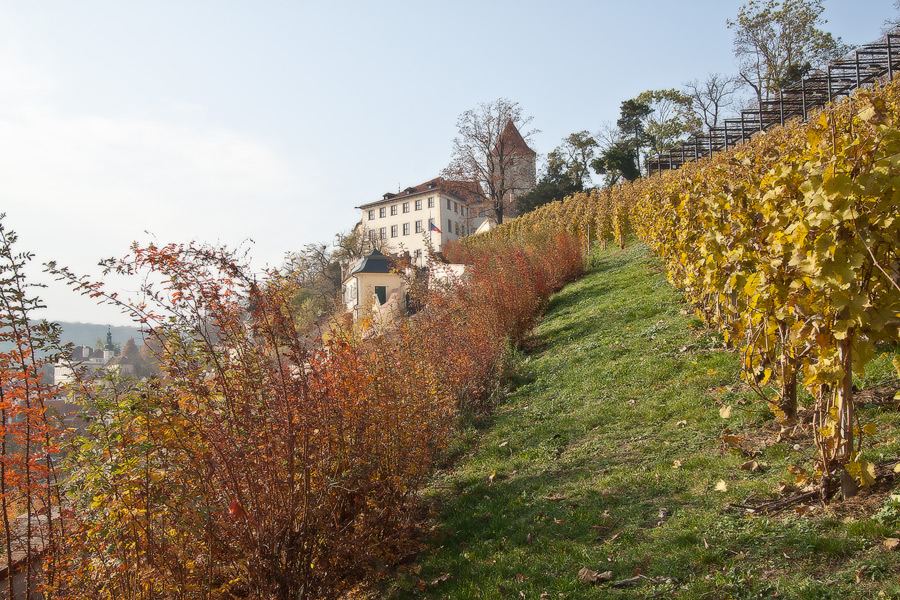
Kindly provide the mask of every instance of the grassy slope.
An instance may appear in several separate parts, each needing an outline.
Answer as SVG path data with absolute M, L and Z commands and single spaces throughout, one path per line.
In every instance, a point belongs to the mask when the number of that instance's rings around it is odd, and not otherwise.
M 435 508 L 435 524 L 424 554 L 395 578 L 385 596 L 398 600 L 412 598 L 751 598 L 900 597 L 900 554 L 883 548 L 884 538 L 897 535 L 897 522 L 880 523 L 863 516 L 882 506 L 889 486 L 847 503 L 815 507 L 810 515 L 800 516 L 792 509 L 772 517 L 750 517 L 727 504 L 771 496 L 779 482 L 792 480 L 788 465 L 810 466 L 813 454 L 807 435 L 776 442 L 771 416 L 739 382 L 737 354 L 724 351 L 717 336 L 699 328 L 642 244 L 598 256 L 589 275 L 554 297 L 540 326 L 535 330 L 532 350 L 521 358 L 519 386 L 489 421 L 472 428 L 460 443 L 464 455 L 450 471 L 440 473 L 427 493 Z M 649 583 L 623 588 L 578 582 L 577 574 L 582 567 L 612 572 L 615 580 L 632 577 L 638 568 L 646 576 L 672 578 L 672 583 Z M 726 429 L 744 436 L 742 445 L 767 467 L 758 474 L 738 468 L 748 457 L 724 449 L 720 437 Z M 879 435 L 870 456 L 876 459 L 898 455 L 893 433 Z M 891 433 L 898 422 L 896 411 L 882 409 L 866 415 Z M 890 373 L 888 356 L 873 366 L 875 379 Z M 718 409 L 725 403 L 734 406 L 733 416 L 723 420 Z M 715 490 L 720 479 L 727 483 L 727 492 Z

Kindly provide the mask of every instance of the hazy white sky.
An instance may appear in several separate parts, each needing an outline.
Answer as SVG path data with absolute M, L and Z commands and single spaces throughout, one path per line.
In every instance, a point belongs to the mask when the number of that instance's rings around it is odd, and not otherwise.
M 326 242 L 359 220 L 355 206 L 434 177 L 447 164 L 459 113 L 502 96 L 518 102 L 540 131 L 532 146 L 543 156 L 572 131 L 593 130 L 617 118 L 619 102 L 647 89 L 675 87 L 711 72 L 733 73 L 732 37 L 724 22 L 737 14 L 741 0 L 680 1 L 464 0 L 451 2 L 161 1 L 152 2 L 0 0 L 0 211 L 7 212 L 6 226 L 20 232 L 20 249 L 35 252 L 37 264 L 51 259 L 88 273 L 100 258 L 126 254 L 130 242 L 197 240 L 234 246 L 249 238 L 257 267 L 280 264 L 285 253 L 311 242 Z M 893 0 L 827 0 L 828 29 L 853 45 L 878 39 L 883 20 L 894 15 Z M 124 324 L 122 317 L 56 287 L 44 291 L 49 318 Z

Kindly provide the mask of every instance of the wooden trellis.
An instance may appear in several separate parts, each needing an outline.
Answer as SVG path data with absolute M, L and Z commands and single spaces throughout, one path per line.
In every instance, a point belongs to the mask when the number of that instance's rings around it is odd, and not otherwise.
M 849 96 L 857 89 L 886 79 L 892 80 L 895 72 L 900 71 L 900 28 L 890 32 L 877 41 L 863 46 L 832 62 L 823 70 L 813 72 L 797 83 L 789 85 L 777 92 L 774 99 L 765 100 L 753 107 L 742 110 L 739 118 L 724 119 L 724 126 L 712 128 L 701 134 L 693 135 L 677 144 L 671 149 L 650 158 L 647 163 L 648 172 L 652 174 L 666 170 L 679 168 L 686 163 L 735 146 L 750 139 L 754 134 L 785 123 L 792 119 L 805 119 L 812 112 L 843 96 Z

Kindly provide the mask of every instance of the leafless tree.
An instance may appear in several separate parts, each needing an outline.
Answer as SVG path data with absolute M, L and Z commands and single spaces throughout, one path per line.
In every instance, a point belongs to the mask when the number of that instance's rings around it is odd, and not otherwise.
M 697 115 L 703 122 L 708 129 L 716 128 L 723 113 L 734 104 L 734 95 L 741 86 L 741 82 L 738 78 L 711 72 L 703 82 L 698 79 L 685 83 L 684 93 L 691 98 L 694 110 Z
M 453 141 L 453 149 L 451 162 L 441 175 L 449 181 L 472 183 L 466 189 L 476 197 L 476 202 L 489 209 L 499 224 L 503 222 L 504 213 L 514 205 L 516 195 L 525 191 L 517 168 L 522 155 L 522 147 L 536 131 L 521 132 L 523 128 L 532 121 L 532 117 L 524 117 L 518 103 L 502 98 L 482 104 L 461 114 L 457 122 L 458 135 Z M 510 134 L 510 126 L 515 129 L 515 135 Z

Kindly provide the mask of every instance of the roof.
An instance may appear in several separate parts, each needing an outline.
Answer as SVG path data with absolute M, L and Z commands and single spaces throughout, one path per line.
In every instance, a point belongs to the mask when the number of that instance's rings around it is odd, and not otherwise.
M 394 259 L 385 255 L 377 249 L 373 249 L 369 254 L 364 257 L 353 266 L 348 273 L 348 277 L 361 273 L 390 273 L 394 270 L 393 265 Z
M 441 192 L 453 195 L 465 202 L 477 200 L 481 195 L 481 186 L 477 183 L 446 180 L 439 176 L 418 185 L 408 187 L 397 193 L 385 193 L 381 200 L 364 204 L 355 208 L 364 209 L 387 203 L 430 193 Z
M 514 153 L 516 152 L 528 155 L 536 155 L 536 152 L 530 148 L 525 140 L 522 136 L 512 120 L 508 120 L 499 140 L 504 143 L 505 151 Z

